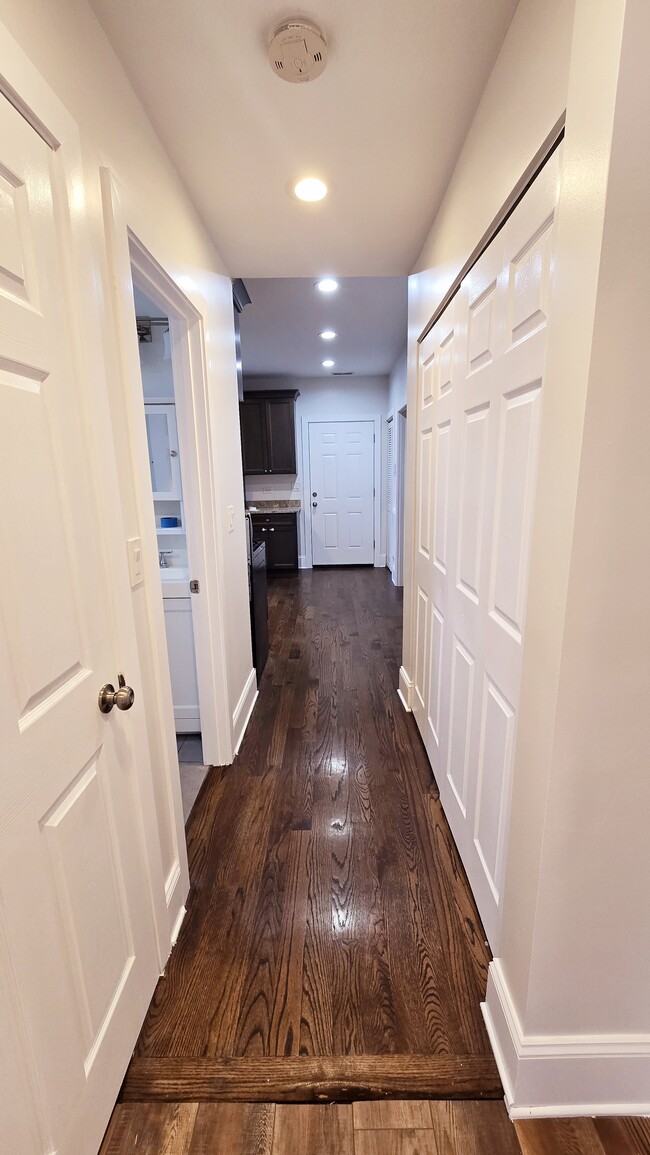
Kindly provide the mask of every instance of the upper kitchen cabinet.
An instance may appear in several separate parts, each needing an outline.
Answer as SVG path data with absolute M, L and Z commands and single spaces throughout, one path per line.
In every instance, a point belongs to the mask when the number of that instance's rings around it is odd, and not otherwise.
M 298 390 L 261 392 L 244 392 L 244 399 L 240 405 L 242 447 L 244 475 L 264 474 L 296 474 L 295 415 L 295 401 L 299 394 Z

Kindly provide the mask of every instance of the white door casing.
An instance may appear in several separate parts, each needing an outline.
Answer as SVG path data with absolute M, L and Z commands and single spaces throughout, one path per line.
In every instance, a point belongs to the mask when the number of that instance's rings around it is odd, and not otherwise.
M 11 519 L 11 540 L 0 585 L 0 961 L 2 990 L 9 992 L 12 1020 L 9 1037 L 16 1049 L 6 1062 L 20 1074 L 3 1118 L 3 1141 L 22 1155 L 55 1150 L 59 1155 L 87 1155 L 98 1146 L 158 974 L 159 961 L 129 729 L 131 714 L 100 714 L 97 698 L 101 684 L 116 681 L 119 667 L 114 591 L 101 524 L 107 507 L 97 496 L 102 481 L 94 454 L 98 433 L 109 441 L 111 433 L 93 411 L 96 395 L 81 371 L 74 326 L 80 324 L 74 279 L 66 169 L 68 148 L 54 149 L 4 97 L 0 97 L 0 471 Z
M 458 292 L 419 347 L 415 527 L 414 691 L 413 710 L 435 773 L 445 811 L 460 852 L 493 951 L 497 949 L 501 891 L 511 794 L 511 775 L 520 687 L 530 534 L 535 487 L 550 278 L 552 274 L 554 223 L 562 151 L 556 150 L 508 220 L 463 281 Z
M 387 566 L 394 580 L 396 565 L 397 510 L 396 501 L 397 484 L 396 467 L 397 456 L 396 421 L 392 413 L 386 420 L 386 560 Z
M 309 422 L 309 466 L 313 564 L 373 564 L 375 555 L 374 540 L 374 421 Z

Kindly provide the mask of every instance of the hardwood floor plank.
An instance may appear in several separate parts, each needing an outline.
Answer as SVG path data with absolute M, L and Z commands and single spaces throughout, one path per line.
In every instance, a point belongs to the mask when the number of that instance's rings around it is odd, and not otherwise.
M 122 1101 L 204 1101 L 295 1102 L 352 1101 L 370 1098 L 501 1099 L 503 1093 L 495 1063 L 491 1056 L 468 1055 L 462 1056 L 402 1055 L 366 1056 L 342 1055 L 329 1057 L 245 1058 L 210 1059 L 206 1058 L 134 1058 L 129 1066 L 120 1094 Z
M 370 1130 L 409 1129 L 424 1130 L 432 1128 L 431 1106 L 428 1100 L 373 1100 L 375 1101 L 356 1102 L 353 1106 L 353 1118 L 355 1130 Z
M 203 1103 L 199 1105 L 188 1155 L 271 1155 L 275 1114 L 275 1104 L 232 1103 Z
M 394 1130 L 380 1130 L 354 1131 L 355 1155 L 457 1155 L 453 1152 L 442 1152 L 436 1144 L 435 1136 L 432 1130 L 414 1129 Z
M 563 1118 L 561 1119 L 540 1119 L 517 1121 L 515 1127 L 521 1149 L 522 1155 L 608 1155 L 600 1141 L 593 1120 L 585 1118 Z
M 607 1155 L 650 1155 L 650 1118 L 634 1117 L 602 1117 L 593 1120 L 594 1128 Z
M 279 1104 L 276 1108 L 273 1149 L 273 1155 L 284 1155 L 294 1151 L 303 1155 L 354 1155 L 352 1120 L 352 1108 L 346 1105 L 331 1104 L 324 1106 L 284 1106 Z
M 189 1155 L 191 1141 L 199 1105 L 195 1103 L 153 1103 L 119 1104 L 115 1107 L 99 1155 L 131 1155 L 136 1150 L 144 1155 Z
M 521 1155 L 520 1147 L 514 1127 L 508 1116 L 503 1101 L 483 1103 L 473 1101 L 460 1103 L 452 1102 L 431 1103 L 433 1129 L 438 1150 L 445 1155 L 449 1152 L 467 1155 Z

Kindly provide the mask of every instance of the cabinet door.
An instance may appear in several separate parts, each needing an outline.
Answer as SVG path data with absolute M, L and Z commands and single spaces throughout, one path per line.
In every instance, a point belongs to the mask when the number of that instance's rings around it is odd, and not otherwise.
M 294 571 L 298 569 L 297 534 L 295 519 L 291 521 L 276 522 L 268 526 L 268 532 L 264 535 L 267 551 L 267 570 L 271 572 Z
M 145 408 L 145 415 L 153 496 L 155 500 L 182 500 L 182 493 L 175 408 L 175 404 L 147 404 Z
M 268 466 L 271 473 L 281 473 L 296 474 L 295 424 L 294 419 L 295 403 L 292 399 L 276 399 L 266 401 L 267 409 L 268 437 Z
M 240 414 L 243 466 L 245 474 L 262 474 L 268 472 L 267 456 L 266 409 L 266 402 L 262 400 L 246 400 L 240 404 Z
M 192 616 L 191 598 L 164 598 L 163 600 L 176 732 L 181 733 L 195 732 L 200 730 L 200 718 L 198 685 Z

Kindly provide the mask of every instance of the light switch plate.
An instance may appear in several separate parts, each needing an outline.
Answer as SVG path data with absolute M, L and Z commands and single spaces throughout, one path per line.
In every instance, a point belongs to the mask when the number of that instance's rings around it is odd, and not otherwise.
M 130 580 L 131 588 L 134 588 L 144 580 L 142 548 L 141 540 L 138 536 L 127 540 L 127 546 Z

